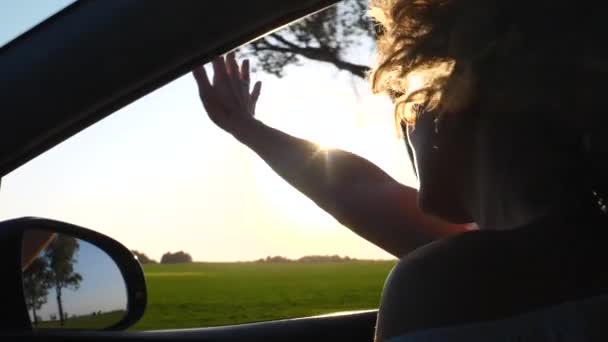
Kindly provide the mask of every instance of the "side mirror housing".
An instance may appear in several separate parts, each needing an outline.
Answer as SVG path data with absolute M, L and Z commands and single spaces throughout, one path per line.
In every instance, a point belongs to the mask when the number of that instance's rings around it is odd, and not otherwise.
M 0 222 L 0 266 L 4 271 L 1 300 L 5 304 L 0 306 L 0 329 L 5 331 L 44 330 L 60 329 L 67 330 L 119 330 L 127 328 L 135 323 L 143 316 L 147 300 L 145 279 L 140 264 L 127 248 L 115 240 L 94 231 L 67 223 L 45 219 L 27 217 Z

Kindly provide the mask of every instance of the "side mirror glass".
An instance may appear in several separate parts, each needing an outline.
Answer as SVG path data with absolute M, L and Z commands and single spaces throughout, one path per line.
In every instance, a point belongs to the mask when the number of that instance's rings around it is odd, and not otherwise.
M 114 260 L 105 252 L 98 247 L 86 241 L 64 233 L 58 233 L 51 230 L 29 229 L 23 233 L 22 248 L 22 279 L 25 302 L 33 329 L 76 329 L 101 330 L 116 325 L 127 315 L 127 290 L 124 278 Z
M 6 305 L 0 307 L 0 317 L 9 317 L 11 322 L 7 321 L 6 326 L 29 327 L 33 330 L 111 330 L 124 329 L 134 324 L 143 316 L 147 299 L 145 282 L 141 266 L 132 253 L 120 243 L 100 233 L 63 222 L 34 218 L 24 218 L 0 222 L 0 262 L 6 270 L 4 284 L 11 289 Z M 9 271 L 12 264 L 14 272 Z

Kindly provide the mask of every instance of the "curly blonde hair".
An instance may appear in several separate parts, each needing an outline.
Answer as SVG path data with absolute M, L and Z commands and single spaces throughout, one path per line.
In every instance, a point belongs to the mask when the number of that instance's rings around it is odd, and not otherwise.
M 370 14 L 378 22 L 377 63 L 369 75 L 373 91 L 389 93 L 395 103 L 395 115 L 398 122 L 414 123 L 416 111 L 412 110 L 412 105 L 422 105 L 425 110 L 439 114 L 459 112 L 474 105 L 480 112 L 503 113 L 541 110 L 562 113 L 567 116 L 575 110 L 597 110 L 603 106 L 604 79 L 608 71 L 608 44 L 604 44 L 606 16 L 602 10 L 593 8 L 594 2 L 575 2 L 560 0 L 529 1 L 517 0 L 370 0 Z

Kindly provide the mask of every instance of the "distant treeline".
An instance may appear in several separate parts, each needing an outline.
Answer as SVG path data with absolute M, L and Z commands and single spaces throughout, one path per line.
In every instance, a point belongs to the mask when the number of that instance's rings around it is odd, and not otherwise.
M 269 256 L 257 260 L 254 262 L 261 263 L 279 263 L 302 262 L 314 263 L 331 262 L 347 262 L 359 260 L 357 259 L 346 256 L 342 257 L 338 255 L 311 255 L 305 256 L 297 259 L 291 259 L 281 256 Z
M 281 256 L 269 256 L 252 261 L 258 263 L 294 263 L 298 262 L 305 263 L 341 262 L 363 261 L 363 259 L 352 258 L 348 256 L 330 255 L 307 255 L 309 256 L 304 256 L 297 259 L 292 259 Z M 187 252 L 179 251 L 174 253 L 168 252 L 161 257 L 160 264 L 168 264 L 189 263 L 193 262 L 192 257 Z M 141 264 L 158 264 L 156 260 L 150 258 L 143 253 L 133 249 L 132 252 L 137 258 Z
M 162 255 L 160 262 L 162 264 L 190 263 L 192 263 L 192 259 L 191 255 L 183 251 L 179 251 L 174 253 L 168 252 Z M 132 250 L 132 252 L 137 258 L 141 264 L 154 264 L 159 263 L 155 260 L 150 258 L 143 253 L 136 250 Z

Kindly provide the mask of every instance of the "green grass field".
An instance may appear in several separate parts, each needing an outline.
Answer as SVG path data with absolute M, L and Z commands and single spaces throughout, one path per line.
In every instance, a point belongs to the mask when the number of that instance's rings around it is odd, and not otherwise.
M 113 325 L 119 322 L 125 316 L 125 311 L 113 311 L 94 316 L 90 315 L 89 316 L 71 317 L 65 321 L 63 326 L 61 326 L 59 321 L 44 321 L 37 324 L 36 329 L 55 329 L 59 328 L 68 329 L 76 329 L 99 330 Z
M 354 261 L 337 263 L 204 263 L 172 265 L 145 265 L 144 270 L 148 287 L 148 304 L 144 318 L 130 330 L 166 329 L 203 327 L 308 316 L 344 311 L 377 308 L 383 283 L 395 261 Z

